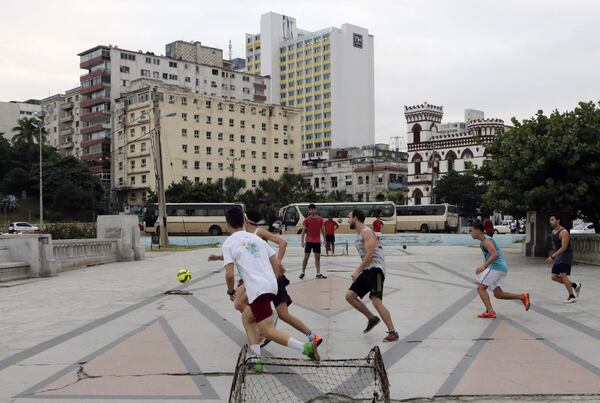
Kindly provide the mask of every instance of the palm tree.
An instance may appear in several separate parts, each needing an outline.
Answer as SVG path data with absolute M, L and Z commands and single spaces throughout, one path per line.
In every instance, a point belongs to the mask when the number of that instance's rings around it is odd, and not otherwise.
M 13 127 L 12 132 L 16 133 L 12 139 L 13 146 L 24 148 L 26 152 L 27 166 L 30 168 L 35 150 L 35 145 L 39 140 L 39 127 L 43 124 L 40 120 L 34 117 L 30 118 L 25 117 L 18 120 L 17 122 L 18 126 Z M 42 126 L 42 143 L 46 142 L 47 132 Z

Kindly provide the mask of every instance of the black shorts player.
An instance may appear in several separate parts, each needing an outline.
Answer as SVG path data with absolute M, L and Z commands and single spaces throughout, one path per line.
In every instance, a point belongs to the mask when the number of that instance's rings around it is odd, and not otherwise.
M 369 292 L 369 298 L 377 297 L 382 300 L 383 296 L 383 288 L 385 277 L 381 268 L 373 267 L 363 271 L 358 277 L 355 282 L 352 283 L 349 289 L 357 294 L 362 299 Z

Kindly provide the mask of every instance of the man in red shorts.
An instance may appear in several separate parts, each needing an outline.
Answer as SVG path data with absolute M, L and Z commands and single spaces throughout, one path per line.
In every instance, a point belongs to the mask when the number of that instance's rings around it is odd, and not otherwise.
M 326 255 L 329 256 L 329 251 L 332 250 L 332 256 L 335 255 L 335 232 L 339 227 L 338 223 L 333 219 L 333 214 L 330 214 L 329 219 L 326 221 L 324 223 L 326 246 Z
M 323 225 L 324 221 L 317 213 L 316 205 L 312 203 L 308 205 L 309 215 L 304 221 L 301 236 L 301 246 L 304 247 L 304 257 L 302 265 L 302 272 L 299 276 L 300 280 L 304 278 L 306 268 L 311 252 L 314 252 L 315 258 L 315 265 L 317 274 L 315 278 L 322 279 L 327 278 L 320 271 L 321 237 L 322 234 L 325 239 L 325 234 Z
M 250 349 L 254 357 L 252 362 L 256 371 L 262 371 L 262 364 L 260 360 L 260 335 L 279 344 L 298 350 L 313 360 L 319 360 L 316 339 L 311 342 L 303 343 L 273 326 L 271 302 L 278 292 L 278 287 L 275 270 L 279 275 L 283 270 L 274 250 L 264 241 L 255 234 L 244 231 L 244 213 L 239 209 L 231 209 L 226 212 L 226 220 L 231 234 L 225 241 L 222 247 L 228 296 L 233 300 L 235 292 L 234 286 L 235 278 L 236 265 L 243 279 L 249 304 L 242 314 L 242 321 L 248 337 Z M 258 326 L 259 333 L 254 330 Z

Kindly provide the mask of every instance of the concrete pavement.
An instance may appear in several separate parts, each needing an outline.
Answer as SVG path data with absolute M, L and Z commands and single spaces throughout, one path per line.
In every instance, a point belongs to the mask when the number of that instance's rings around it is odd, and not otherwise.
M 429 398 L 436 396 L 438 401 L 455 401 L 455 396 L 476 395 L 480 401 L 558 401 L 600 401 L 600 267 L 575 265 L 572 278 L 585 284 L 577 304 L 563 304 L 564 288 L 549 280 L 549 268 L 542 260 L 520 257 L 518 246 L 504 248 L 510 268 L 505 287 L 506 291 L 530 291 L 534 305 L 526 313 L 520 303 L 492 300 L 499 318 L 492 320 L 476 319 L 483 307 L 474 289 L 474 268 L 483 260 L 478 248 L 459 246 L 410 246 L 405 250 L 399 245 L 386 245 L 387 274 L 384 298 L 401 338 L 397 343 L 381 343 L 385 333 L 383 324 L 363 336 L 364 318 L 345 303 L 344 294 L 359 258 L 353 249 L 348 256 L 322 257 L 322 269 L 330 277 L 326 280 L 315 280 L 312 257 L 305 280 L 296 279 L 301 267 L 302 249 L 290 247 L 284 262 L 292 284 L 287 288 L 295 302 L 289 310 L 325 338 L 320 357 L 334 359 L 366 356 L 373 344 L 381 347 L 394 399 Z M 245 340 L 240 318 L 225 295 L 224 276 L 219 263 L 205 261 L 214 248 L 187 252 L 148 254 L 145 261 L 111 264 L 63 273 L 58 277 L 1 284 L 0 289 L 0 401 L 7 402 L 122 401 L 227 401 L 237 355 Z M 193 296 L 163 295 L 166 290 L 178 287 L 176 272 L 188 267 L 194 278 L 186 288 Z M 276 356 L 296 356 L 295 352 L 270 343 L 265 350 Z M 302 336 L 280 321 L 277 325 L 302 340 Z

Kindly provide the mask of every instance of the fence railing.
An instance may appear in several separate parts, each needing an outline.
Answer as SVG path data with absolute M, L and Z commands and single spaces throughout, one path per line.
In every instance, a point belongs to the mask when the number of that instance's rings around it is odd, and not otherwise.
M 110 239 L 79 239 L 75 240 L 53 240 L 52 245 L 54 258 L 57 263 L 58 272 L 92 265 L 109 263 L 118 261 L 118 256 L 117 249 L 118 241 Z
M 574 257 L 576 262 L 589 264 L 600 265 L 600 234 L 571 234 L 571 240 L 574 253 Z

